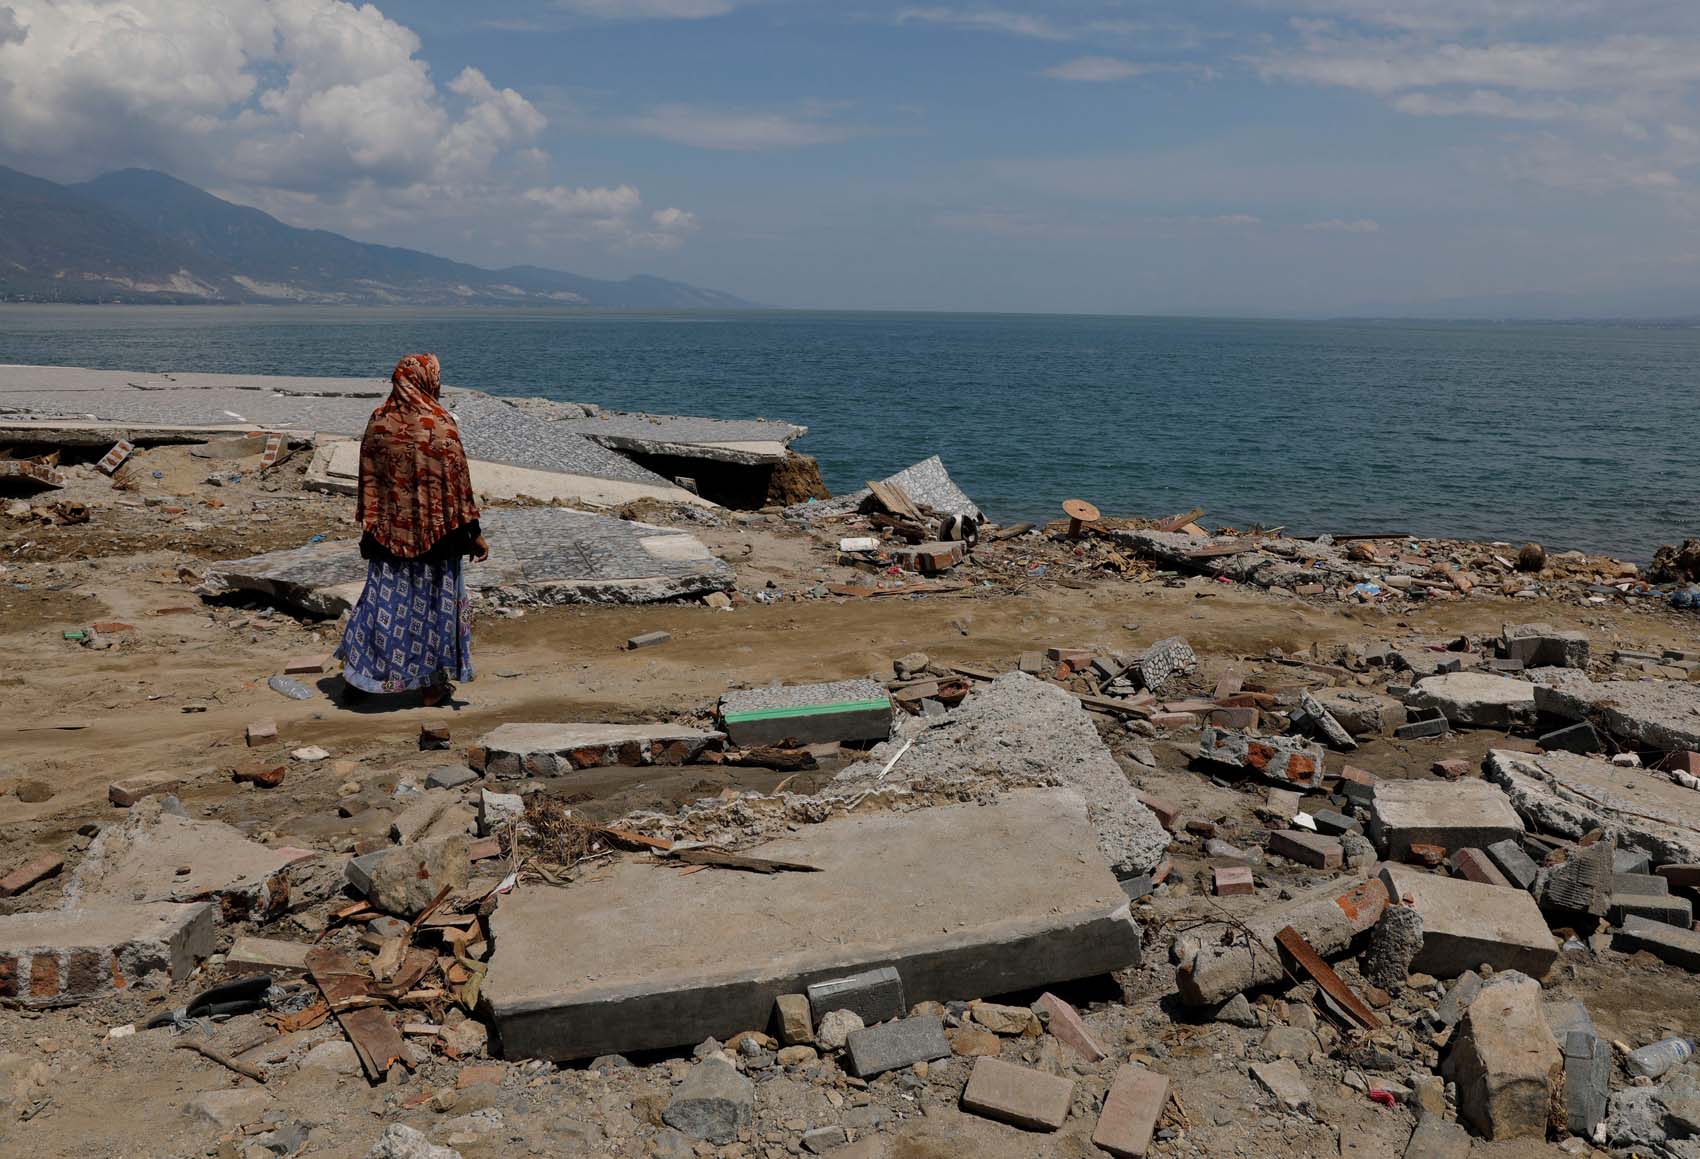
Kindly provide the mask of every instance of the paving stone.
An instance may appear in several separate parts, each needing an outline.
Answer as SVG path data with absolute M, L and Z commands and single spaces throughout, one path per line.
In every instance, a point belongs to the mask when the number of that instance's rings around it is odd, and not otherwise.
M 1457 1085 L 1459 1114 L 1484 1136 L 1495 1141 L 1518 1138 L 1545 1138 L 1553 1094 L 1563 1079 L 1563 1055 L 1541 1011 L 1541 987 L 1537 981 L 1514 971 L 1495 975 L 1474 998 L 1455 1036 L 1449 1059 Z
M 520 891 L 505 898 L 491 920 L 494 951 L 484 989 L 506 1051 L 514 1057 L 587 1058 L 603 1053 L 686 1046 L 767 1023 L 778 995 L 803 992 L 809 984 L 888 965 L 899 971 L 908 1002 L 948 1001 L 1046 986 L 1138 964 L 1141 948 L 1126 898 L 1100 856 L 1082 797 L 1054 788 L 1013 790 L 991 804 L 949 805 L 898 813 L 855 814 L 807 825 L 745 853 L 817 866 L 820 872 L 770 875 L 718 871 L 682 877 L 624 860 L 567 890 Z M 949 924 L 915 922 L 916 912 L 950 913 Z M 797 939 L 796 929 L 828 929 L 832 937 Z M 594 928 L 595 939 L 567 937 L 567 931 Z M 738 928 L 740 937 L 729 943 L 719 934 Z
M 427 773 L 425 782 L 427 789 L 453 789 L 461 787 L 478 779 L 478 773 L 463 765 L 453 765 L 434 768 Z
M 1143 1159 L 1151 1143 L 1156 1123 L 1160 1119 L 1169 1097 L 1168 1077 L 1135 1065 L 1125 1065 L 1118 1070 L 1102 1109 L 1092 1139 L 1095 1145 L 1119 1159 Z
M 731 742 L 744 747 L 773 744 L 788 740 L 808 743 L 884 740 L 890 735 L 893 707 L 884 685 L 872 680 L 854 680 L 727 692 L 719 704 L 719 720 Z
M 1267 845 L 1267 851 L 1314 868 L 1323 869 L 1339 868 L 1342 864 L 1343 850 L 1339 839 L 1299 830 L 1282 830 L 1271 832 Z
M 1316 825 L 1318 832 L 1326 836 L 1338 836 L 1348 833 L 1363 833 L 1363 825 L 1358 821 L 1334 810 L 1321 809 L 1312 811 L 1311 816 Z
M 738 1072 L 736 1065 L 723 1054 L 712 1054 L 694 1066 L 673 1093 L 662 1112 L 663 1122 L 691 1136 L 721 1145 L 735 1142 L 740 1130 L 748 1127 L 752 1120 L 755 1095 L 753 1083 Z
M 888 966 L 876 969 L 812 984 L 806 990 L 809 1006 L 817 1019 L 834 1010 L 848 1010 L 858 1015 L 866 1026 L 904 1016 L 907 1011 L 902 982 L 896 970 Z
M 1430 718 L 1413 720 L 1396 727 L 1393 733 L 1396 739 L 1404 740 L 1438 738 L 1451 732 L 1450 723 L 1443 714 Z
M 981 1057 L 976 1060 L 961 1098 L 963 1109 L 1030 1130 L 1055 1131 L 1063 1125 L 1071 1106 L 1074 1084 L 1071 1080 L 990 1057 Z
M 858 1077 L 867 1078 L 894 1069 L 945 1057 L 952 1052 L 940 1019 L 929 1015 L 920 1015 L 859 1030 L 850 1034 L 846 1044 L 851 1072 Z
M 1545 976 L 1558 955 L 1554 939 L 1533 898 L 1521 891 L 1484 885 L 1425 872 L 1407 865 L 1385 864 L 1380 876 L 1390 895 L 1406 898 L 1423 920 L 1423 947 L 1411 964 L 1413 970 L 1440 978 L 1453 977 L 1485 963 L 1497 970 L 1519 970 L 1537 979 Z
M 128 809 L 146 797 L 173 793 L 182 785 L 182 778 L 169 774 L 152 774 L 121 779 L 111 783 L 108 789 L 108 799 L 112 805 Z
M 625 649 L 629 651 L 670 643 L 673 638 L 671 632 L 661 631 L 653 631 L 630 637 L 625 644 Z
M 164 971 L 177 983 L 186 980 L 197 961 L 211 954 L 215 947 L 215 907 L 211 904 L 131 903 L 106 906 L 30 912 L 0 916 L 0 999 L 27 1007 L 56 1005 L 104 997 Z
M 1371 808 L 1369 835 L 1385 858 L 1391 861 L 1403 860 L 1412 844 L 1440 845 L 1448 854 L 1465 847 L 1482 848 L 1494 842 L 1521 837 L 1524 824 L 1504 792 L 1483 780 L 1464 780 L 1452 783 L 1418 780 L 1383 780 L 1377 784 Z
M 1218 866 L 1213 868 L 1214 893 L 1218 896 L 1255 895 L 1255 883 L 1252 869 L 1248 866 Z
M 1614 946 L 1628 950 L 1646 950 L 1666 962 L 1693 971 L 1700 971 L 1700 931 L 1680 928 L 1631 913 L 1625 917 L 1613 940 Z

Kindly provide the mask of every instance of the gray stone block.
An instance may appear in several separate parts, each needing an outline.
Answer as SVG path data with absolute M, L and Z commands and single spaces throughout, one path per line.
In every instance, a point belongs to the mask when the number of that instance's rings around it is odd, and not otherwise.
M 948 1056 L 951 1050 L 940 1019 L 929 1015 L 921 1015 L 852 1032 L 847 1043 L 851 1072 L 858 1077 L 867 1078 L 891 1070 Z
M 478 773 L 463 765 L 437 767 L 429 771 L 426 777 L 426 788 L 431 789 L 452 789 L 461 787 L 478 779 Z
M 1583 1138 L 1591 1138 L 1596 1125 L 1604 1118 L 1613 1070 L 1611 1046 L 1599 1036 L 1583 1002 L 1574 998 L 1547 1003 L 1544 1008 L 1545 1017 L 1559 1043 L 1564 1059 L 1566 1129 Z
M 1630 874 L 1635 875 L 1648 875 L 1651 869 L 1651 861 L 1648 854 L 1630 849 L 1614 848 L 1612 868 L 1614 875 Z M 1668 885 L 1666 889 L 1654 889 L 1631 890 L 1625 892 L 1668 892 Z
M 806 991 L 812 1013 L 816 1020 L 833 1010 L 848 1010 L 858 1015 L 866 1026 L 904 1016 L 908 1009 L 900 976 L 894 968 L 882 967 L 877 969 L 809 985 Z
M 1450 732 L 1450 724 L 1443 715 L 1427 719 L 1414 720 L 1396 727 L 1394 731 L 1395 738 L 1405 740 L 1435 738 L 1443 736 Z
M 1338 836 L 1345 833 L 1363 833 L 1363 826 L 1359 821 L 1332 810 L 1315 810 L 1311 814 L 1319 833 L 1330 836 Z M 1352 782 L 1342 782 L 1347 785 Z
M 1563 751 L 1586 755 L 1603 751 L 1603 743 L 1593 726 L 1586 722 L 1579 722 L 1542 735 L 1537 742 L 1544 751 Z
M 1539 869 L 1535 862 L 1514 839 L 1505 839 L 1486 845 L 1485 851 L 1490 860 L 1513 884 L 1525 890 L 1533 889 Z
M 1692 906 L 1687 898 L 1665 895 L 1642 895 L 1613 893 L 1607 918 L 1615 924 L 1621 925 L 1627 916 L 1633 915 L 1687 929 L 1693 925 Z
M 665 1123 L 689 1135 L 719 1145 L 728 1144 L 736 1140 L 740 1130 L 750 1125 L 753 1113 L 754 1084 L 738 1072 L 736 1065 L 722 1054 L 711 1054 L 692 1069 L 663 1108 L 662 1117 Z

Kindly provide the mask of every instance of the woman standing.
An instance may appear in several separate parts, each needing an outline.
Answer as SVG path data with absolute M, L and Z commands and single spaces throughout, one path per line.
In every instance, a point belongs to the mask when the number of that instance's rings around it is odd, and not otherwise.
M 368 577 L 337 652 L 354 700 L 366 693 L 392 693 L 421 688 L 426 706 L 442 705 L 453 692 L 452 682 L 474 679 L 470 660 L 471 620 L 462 571 L 462 557 L 485 561 L 490 551 L 480 529 L 466 456 L 455 419 L 440 403 L 440 363 L 432 353 L 405 356 L 394 369 L 390 397 L 372 413 L 361 443 L 357 515 L 363 528 L 361 554 L 368 562 Z

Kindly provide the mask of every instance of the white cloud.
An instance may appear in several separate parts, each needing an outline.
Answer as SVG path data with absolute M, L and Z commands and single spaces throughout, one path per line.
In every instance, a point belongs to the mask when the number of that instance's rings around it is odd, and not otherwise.
M 526 200 L 562 215 L 604 218 L 624 217 L 636 211 L 641 205 L 641 197 L 638 191 L 630 185 L 623 184 L 617 187 L 577 188 L 559 185 L 548 188 L 533 188 L 522 194 Z
M 1381 228 L 1377 221 L 1368 218 L 1354 219 L 1333 218 L 1309 223 L 1303 226 L 1306 231 L 1317 232 L 1336 232 L 1356 234 L 1379 233 Z
M 675 208 L 667 208 L 653 212 L 652 221 L 656 228 L 669 232 L 686 232 L 694 230 L 698 227 L 696 216 L 692 213 Z
M 735 5 L 731 0 L 555 0 L 555 6 L 577 15 L 612 21 L 663 20 L 689 20 L 704 19 L 722 15 L 732 11 Z
M 627 119 L 625 125 L 635 132 L 682 144 L 709 149 L 743 151 L 801 147 L 841 140 L 851 134 L 844 126 L 828 122 L 813 112 L 800 114 L 751 110 L 719 109 L 695 105 L 667 104 L 654 107 L 646 113 Z
M 1120 58 L 1106 56 L 1088 55 L 1078 57 L 1044 70 L 1043 75 L 1056 79 L 1077 82 L 1112 82 L 1127 79 L 1146 71 L 1142 66 Z
M 1004 9 L 953 7 L 914 7 L 901 10 L 895 17 L 898 24 L 924 23 L 995 32 L 1041 40 L 1068 40 L 1071 34 L 1044 17 Z

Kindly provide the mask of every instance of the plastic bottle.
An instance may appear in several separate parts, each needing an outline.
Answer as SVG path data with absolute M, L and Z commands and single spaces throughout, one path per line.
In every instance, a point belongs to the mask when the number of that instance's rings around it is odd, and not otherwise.
M 1656 1079 L 1686 1061 L 1695 1052 L 1695 1042 L 1678 1037 L 1670 1037 L 1629 1052 L 1626 1065 L 1632 1074 Z

